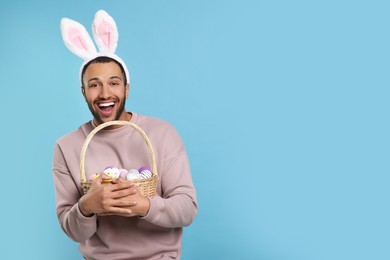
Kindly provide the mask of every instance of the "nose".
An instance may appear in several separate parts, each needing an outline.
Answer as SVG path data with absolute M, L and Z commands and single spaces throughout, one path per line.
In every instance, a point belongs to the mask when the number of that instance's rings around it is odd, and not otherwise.
M 111 93 L 110 88 L 107 84 L 103 84 L 100 89 L 99 96 L 99 98 L 103 99 L 107 99 L 111 97 Z

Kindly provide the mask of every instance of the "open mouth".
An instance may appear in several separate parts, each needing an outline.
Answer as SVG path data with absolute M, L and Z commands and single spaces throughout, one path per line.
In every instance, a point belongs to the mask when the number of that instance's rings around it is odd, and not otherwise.
M 105 103 L 101 102 L 103 103 L 98 103 L 97 105 L 100 111 L 104 114 L 110 114 L 114 108 L 115 104 L 115 102 L 103 102 Z

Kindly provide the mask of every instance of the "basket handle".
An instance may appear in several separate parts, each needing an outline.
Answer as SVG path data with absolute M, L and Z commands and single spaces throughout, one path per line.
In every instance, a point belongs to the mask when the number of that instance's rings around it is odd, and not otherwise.
M 152 168 L 152 174 L 158 176 L 155 157 L 153 149 L 150 141 L 146 134 L 140 127 L 133 123 L 126 121 L 119 121 L 115 120 L 113 121 L 109 121 L 105 123 L 101 124 L 92 130 L 86 138 L 83 144 L 80 157 L 80 176 L 81 182 L 85 182 L 87 181 L 85 173 L 85 157 L 87 148 L 93 136 L 100 130 L 109 126 L 116 125 L 128 125 L 135 129 L 136 131 L 140 133 L 146 142 L 147 145 L 149 150 Z

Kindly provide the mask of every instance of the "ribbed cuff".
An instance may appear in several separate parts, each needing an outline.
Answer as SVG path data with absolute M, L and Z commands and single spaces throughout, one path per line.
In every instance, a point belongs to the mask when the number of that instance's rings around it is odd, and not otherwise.
M 150 208 L 148 214 L 145 216 L 140 218 L 152 223 L 156 223 L 158 222 L 165 207 L 164 199 L 163 198 L 159 196 L 156 196 L 151 199 L 150 200 Z

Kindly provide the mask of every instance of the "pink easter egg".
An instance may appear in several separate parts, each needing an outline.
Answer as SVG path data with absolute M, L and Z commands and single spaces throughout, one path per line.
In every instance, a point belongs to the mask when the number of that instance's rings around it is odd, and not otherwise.
M 128 171 L 125 169 L 120 169 L 120 176 L 122 179 L 126 179 L 126 175 L 127 177 Z

